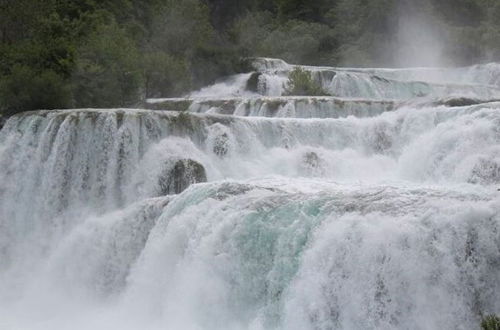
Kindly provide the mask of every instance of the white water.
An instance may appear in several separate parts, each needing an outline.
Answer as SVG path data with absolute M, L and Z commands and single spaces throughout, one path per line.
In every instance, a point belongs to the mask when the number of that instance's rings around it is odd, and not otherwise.
M 36 112 L 13 116 L 0 132 L 0 329 L 437 329 L 477 329 L 481 313 L 500 313 L 500 103 L 491 102 L 461 107 L 403 105 L 392 111 L 375 110 L 325 117 L 322 103 L 303 120 L 302 112 L 289 111 L 280 118 L 246 117 L 125 109 Z M 204 166 L 209 183 L 195 184 L 179 195 L 161 196 L 158 183 L 163 172 L 180 159 L 190 158 Z M 249 116 L 263 115 L 256 99 L 248 100 Z M 276 64 L 262 60 L 268 70 Z M 310 110 L 318 103 L 309 102 Z
M 260 117 L 301 118 L 338 118 L 351 116 L 362 117 L 371 117 L 396 108 L 403 104 L 402 102 L 397 102 L 390 100 L 382 100 L 343 98 L 330 97 L 326 96 L 318 97 L 298 96 L 276 97 L 237 97 L 213 99 L 209 98 L 185 98 L 153 99 L 149 101 L 148 106 L 154 109 L 185 110 L 196 113 L 218 114 L 239 116 Z

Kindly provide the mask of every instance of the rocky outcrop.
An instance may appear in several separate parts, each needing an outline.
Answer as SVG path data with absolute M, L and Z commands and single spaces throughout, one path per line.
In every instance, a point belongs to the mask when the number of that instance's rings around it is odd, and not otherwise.
M 394 101 L 388 100 L 358 99 L 345 99 L 333 97 L 270 97 L 248 98 L 206 99 L 165 99 L 148 103 L 147 108 L 154 110 L 170 110 L 183 112 L 187 110 L 196 113 L 203 113 L 244 116 L 275 117 L 316 118 L 341 118 L 350 116 L 365 117 L 371 117 L 385 112 L 394 110 L 399 107 L 399 103 Z
M 303 154 L 301 159 L 302 165 L 301 163 L 301 168 L 304 174 L 308 176 L 322 176 L 324 173 L 324 161 L 315 151 L 310 151 Z
M 493 159 L 487 159 L 481 158 L 478 162 L 474 167 L 472 171 L 471 175 L 468 181 L 474 184 L 496 184 L 500 183 L 500 164 Z
M 434 106 L 438 106 L 443 105 L 449 107 L 455 107 L 468 106 L 475 105 L 483 103 L 494 102 L 499 101 L 497 100 L 483 100 L 475 98 L 463 97 L 454 97 L 452 98 L 448 98 L 440 100 L 437 101 L 432 104 Z
M 229 149 L 229 138 L 228 134 L 224 132 L 216 137 L 214 140 L 213 151 L 216 155 L 222 158 L 226 155 Z
M 203 182 L 207 182 L 207 178 L 205 168 L 199 163 L 191 159 L 181 159 L 176 161 L 173 167 L 169 167 L 160 175 L 159 182 L 159 195 L 163 195 L 178 194 L 182 192 L 192 184 Z
M 7 117 L 4 116 L 0 114 L 0 130 L 2 129 L 4 125 L 7 120 Z
M 259 92 L 259 79 L 262 74 L 263 73 L 255 72 L 251 74 L 250 77 L 247 82 L 246 87 L 247 90 L 252 92 L 257 93 Z

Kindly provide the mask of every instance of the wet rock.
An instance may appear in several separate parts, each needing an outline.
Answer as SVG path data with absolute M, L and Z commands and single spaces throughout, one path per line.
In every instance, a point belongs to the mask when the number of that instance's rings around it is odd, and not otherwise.
M 304 156 L 304 164 L 309 167 L 312 168 L 318 168 L 320 163 L 320 159 L 318 155 L 314 152 L 307 152 Z
M 229 128 L 224 125 L 219 123 L 215 123 L 208 128 L 207 147 L 210 150 L 217 156 L 221 158 L 225 157 L 229 152 L 231 148 L 232 135 Z
M 274 100 L 266 100 L 265 105 L 266 103 L 267 108 L 272 116 L 274 116 L 280 108 L 281 107 L 285 106 L 287 104 L 287 100 L 285 99 L 276 99 Z
M 442 105 L 450 107 L 470 106 L 482 103 L 485 102 L 478 99 L 464 97 L 460 97 L 458 98 L 451 98 L 444 100 L 443 100 L 436 102 L 436 105 Z
M 244 194 L 253 189 L 254 189 L 254 187 L 250 185 L 242 184 L 228 183 L 224 183 L 217 189 L 214 195 L 214 198 L 220 201 L 222 201 L 228 198 Z
M 195 126 L 196 118 L 192 116 L 187 112 L 185 111 L 181 111 L 175 116 L 170 117 L 171 128 L 174 133 L 179 135 L 189 133 L 187 134 L 194 132 L 195 130 Z
M 373 148 L 376 153 L 383 153 L 389 151 L 392 147 L 392 139 L 390 134 L 391 128 L 385 123 L 381 123 L 373 128 L 373 132 L 371 136 Z
M 160 175 L 159 184 L 159 195 L 179 194 L 193 184 L 207 181 L 207 178 L 205 168 L 199 163 L 191 159 L 181 159 L 176 162 L 173 167 L 167 169 Z
M 320 157 L 316 152 L 310 151 L 311 152 L 306 152 L 302 157 L 302 170 L 306 173 L 304 174 L 312 176 L 323 175 L 324 173 L 324 166 L 323 161 Z
M 194 101 L 191 99 L 171 98 L 173 99 L 166 99 L 160 102 L 145 102 L 144 107 L 145 109 L 158 110 L 181 111 L 188 111 Z
M 229 149 L 229 138 L 228 134 L 224 132 L 224 133 L 221 134 L 215 137 L 213 144 L 213 153 L 222 158 L 226 155 Z
M 372 77 L 373 80 L 379 81 L 383 83 L 387 83 L 387 84 L 391 82 L 387 79 L 386 78 L 374 75 Z
M 223 100 L 225 101 L 213 102 L 215 103 L 213 107 L 217 108 L 218 109 L 217 114 L 231 115 L 233 114 L 235 110 L 236 104 L 235 100 Z
M 490 159 L 480 159 L 478 163 L 474 167 L 471 175 L 468 181 L 475 184 L 496 184 L 500 183 L 500 164 Z
M 246 88 L 247 90 L 252 92 L 257 93 L 259 92 L 259 79 L 262 74 L 258 72 L 253 72 L 255 73 L 252 73 L 246 84 Z

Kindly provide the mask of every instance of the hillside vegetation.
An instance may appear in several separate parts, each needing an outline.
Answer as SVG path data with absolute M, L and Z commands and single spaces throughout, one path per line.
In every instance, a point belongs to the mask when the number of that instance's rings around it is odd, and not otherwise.
M 373 66 L 406 64 L 413 51 L 410 45 L 419 45 L 423 35 L 436 37 L 429 44 L 437 43 L 441 58 L 458 65 L 497 60 L 500 56 L 500 2 L 496 0 L 426 0 L 418 1 L 370 0 L 140 0 L 5 0 L 0 3 L 0 113 L 7 115 L 25 110 L 46 108 L 135 106 L 146 97 L 177 96 L 210 83 L 223 76 L 246 70 L 239 59 L 248 56 L 279 57 L 289 62 L 304 64 Z

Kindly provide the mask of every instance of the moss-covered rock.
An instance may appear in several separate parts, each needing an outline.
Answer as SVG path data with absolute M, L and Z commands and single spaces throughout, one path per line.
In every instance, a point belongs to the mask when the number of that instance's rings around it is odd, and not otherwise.
M 213 145 L 213 153 L 222 158 L 226 155 L 229 149 L 229 138 L 228 134 L 224 132 L 224 133 L 221 134 L 215 137 Z
M 207 181 L 207 178 L 205 168 L 199 163 L 191 159 L 181 159 L 176 162 L 173 167 L 167 169 L 160 175 L 159 182 L 159 195 L 179 194 L 193 184 Z
M 257 93 L 259 92 L 259 86 L 258 88 L 259 83 L 259 79 L 262 74 L 258 72 L 253 72 L 255 73 L 252 73 L 246 84 L 246 88 L 247 90 L 252 92 Z
M 161 102 L 151 103 L 147 103 L 143 106 L 148 109 L 155 110 L 160 110 L 181 111 L 188 111 L 194 101 L 190 99 L 169 99 Z
M 274 114 L 278 111 L 280 107 L 284 106 L 287 104 L 287 100 L 282 98 L 278 98 L 276 99 L 269 99 L 265 102 L 269 111 L 270 111 L 270 114 Z
M 218 108 L 218 113 L 220 114 L 231 115 L 233 114 L 238 103 L 238 101 L 233 99 L 229 99 L 227 100 L 224 99 L 220 100 L 208 100 L 200 103 L 203 104 L 207 105 L 211 108 Z
M 496 184 L 500 183 L 500 164 L 493 159 L 480 158 L 473 168 L 471 175 L 468 181 L 474 184 Z
M 450 107 L 454 107 L 467 106 L 475 105 L 483 102 L 477 99 L 464 97 L 459 97 L 461 98 L 455 98 L 447 99 L 439 102 L 438 101 L 436 105 L 442 105 Z
M 172 128 L 174 133 L 179 134 L 185 134 L 193 131 L 194 129 L 194 124 L 192 120 L 192 116 L 186 112 L 182 111 L 175 116 L 171 116 L 171 122 Z

